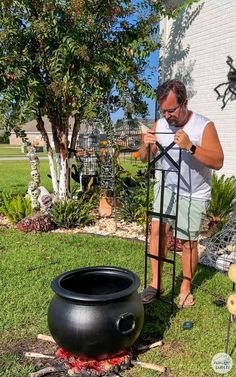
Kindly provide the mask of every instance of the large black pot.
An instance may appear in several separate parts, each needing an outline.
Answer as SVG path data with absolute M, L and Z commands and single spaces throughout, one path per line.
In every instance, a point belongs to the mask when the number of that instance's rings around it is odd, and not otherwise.
M 57 277 L 52 281 L 51 286 L 55 294 L 49 306 L 48 315 L 48 323 L 50 331 L 57 344 L 73 354 L 78 354 L 84 357 L 100 359 L 106 358 L 108 354 L 115 353 L 131 346 L 135 341 L 139 335 L 142 329 L 144 318 L 144 309 L 137 291 L 140 283 L 138 277 L 132 272 L 123 268 L 98 266 L 98 267 L 82 268 L 67 272 Z

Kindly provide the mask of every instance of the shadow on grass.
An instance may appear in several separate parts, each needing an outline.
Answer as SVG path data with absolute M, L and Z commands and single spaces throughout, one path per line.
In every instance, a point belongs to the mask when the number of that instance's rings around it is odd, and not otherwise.
M 141 334 L 141 338 L 145 343 L 150 344 L 158 340 L 162 339 L 166 330 L 170 327 L 170 323 L 180 309 L 174 302 L 172 311 L 172 308 L 171 302 L 172 298 L 171 289 L 166 294 L 162 296 L 161 300 L 157 300 L 150 304 L 144 306 L 145 310 L 145 320 L 143 329 Z M 211 294 L 211 292 L 201 287 L 206 281 L 211 280 L 217 271 L 215 269 L 205 266 L 199 264 L 192 283 L 192 290 L 193 294 L 197 289 L 201 289 L 205 292 Z M 176 277 L 176 283 L 174 289 L 174 300 L 179 296 L 180 287 L 183 277 L 182 273 L 179 273 Z M 220 305 L 220 299 L 219 301 L 219 307 Z
M 150 304 L 144 306 L 145 312 L 145 319 L 143 329 L 141 334 L 141 338 L 143 342 L 147 344 L 151 344 L 157 341 L 162 339 L 166 330 L 170 325 L 170 321 L 175 316 L 179 309 L 175 303 L 172 312 L 171 297 L 171 291 L 162 296 L 161 300 L 157 300 Z

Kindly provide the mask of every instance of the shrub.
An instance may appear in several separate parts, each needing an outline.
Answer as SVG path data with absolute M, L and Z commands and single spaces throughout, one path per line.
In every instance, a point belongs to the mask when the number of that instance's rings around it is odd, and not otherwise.
M 128 222 L 136 222 L 142 224 L 144 224 L 146 220 L 147 202 L 147 191 L 146 178 L 144 173 L 143 175 L 136 178 L 132 177 L 131 184 L 124 188 L 120 195 L 121 200 L 120 206 L 117 211 L 118 217 Z M 153 200 L 153 191 L 151 186 L 150 188 L 150 196 L 149 200 L 151 204 Z
M 18 222 L 25 217 L 31 214 L 32 211 L 30 199 L 19 194 L 13 198 L 11 194 L 1 193 L 1 202 L 0 213 L 1 213 L 6 216 L 8 220 L 12 223 L 16 223 Z
M 80 227 L 91 224 L 94 220 L 94 216 L 91 214 L 93 207 L 93 197 L 91 197 L 87 200 L 85 200 L 85 195 L 81 195 L 78 199 L 61 200 L 54 203 L 52 211 L 52 219 L 55 224 L 59 227 L 67 228 Z
M 218 178 L 214 171 L 212 179 L 212 196 L 207 211 L 207 215 L 210 220 L 209 227 L 215 225 L 218 231 L 229 219 L 230 215 L 236 208 L 236 179 L 234 176 L 225 178 L 225 174 Z

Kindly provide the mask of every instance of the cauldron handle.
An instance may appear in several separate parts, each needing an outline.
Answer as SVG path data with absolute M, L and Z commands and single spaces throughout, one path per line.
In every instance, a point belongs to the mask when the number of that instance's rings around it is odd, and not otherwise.
M 121 315 L 116 322 L 116 326 L 119 332 L 120 332 L 123 334 L 128 334 L 134 330 L 135 326 L 135 318 L 133 314 L 131 313 L 125 313 Z

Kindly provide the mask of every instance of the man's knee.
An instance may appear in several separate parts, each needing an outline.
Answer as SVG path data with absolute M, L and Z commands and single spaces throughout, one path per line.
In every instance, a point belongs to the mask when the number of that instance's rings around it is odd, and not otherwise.
M 184 250 L 189 251 L 196 250 L 197 248 L 197 242 L 195 239 L 194 241 L 190 240 L 186 241 L 187 240 L 181 240 L 182 245 Z
M 156 235 L 154 236 L 158 236 L 161 235 L 162 237 L 167 235 L 168 229 L 168 224 L 164 223 L 160 224 L 160 222 L 158 221 L 152 221 L 151 226 L 151 236 Z

